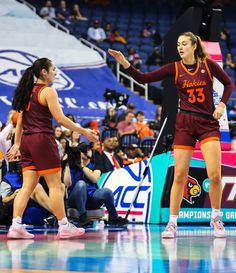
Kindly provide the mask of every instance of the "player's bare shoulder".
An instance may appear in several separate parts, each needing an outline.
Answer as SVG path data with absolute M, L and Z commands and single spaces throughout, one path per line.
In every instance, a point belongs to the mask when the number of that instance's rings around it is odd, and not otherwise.
M 40 96 L 40 100 L 42 104 L 46 106 L 47 105 L 49 104 L 47 103 L 53 101 L 58 100 L 58 95 L 56 89 L 52 87 L 48 87 L 48 86 L 46 87 L 41 91 Z

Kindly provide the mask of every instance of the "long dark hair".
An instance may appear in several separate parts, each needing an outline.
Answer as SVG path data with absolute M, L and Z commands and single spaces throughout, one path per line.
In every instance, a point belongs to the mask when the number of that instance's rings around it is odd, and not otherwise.
M 201 62 L 205 60 L 208 55 L 207 54 L 204 46 L 202 42 L 200 37 L 199 36 L 194 34 L 191 32 L 185 32 L 181 34 L 180 33 L 179 37 L 181 36 L 185 36 L 190 38 L 191 44 L 194 45 L 196 44 L 196 48 L 194 54 L 196 60 Z
M 27 68 L 22 76 L 14 93 L 12 106 L 14 110 L 18 111 L 22 111 L 26 110 L 27 107 L 30 99 L 31 94 L 34 84 L 34 75 L 37 79 L 41 77 L 40 73 L 41 73 L 42 69 L 46 69 L 44 70 L 48 71 L 52 65 L 52 61 L 46 58 L 40 58 L 35 61 L 32 66 Z

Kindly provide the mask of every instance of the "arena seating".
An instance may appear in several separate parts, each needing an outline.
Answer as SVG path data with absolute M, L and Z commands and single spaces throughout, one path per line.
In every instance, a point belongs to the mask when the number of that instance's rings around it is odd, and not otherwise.
M 113 28 L 118 29 L 119 33 L 125 37 L 128 41 L 128 45 L 116 44 L 118 43 L 112 44 L 105 42 L 100 45 L 102 49 L 106 50 L 111 47 L 121 51 L 126 55 L 128 54 L 128 48 L 133 47 L 137 50 L 142 60 L 141 70 L 145 72 L 153 69 L 153 67 L 146 66 L 146 62 L 148 55 L 150 55 L 153 49 L 153 39 L 149 38 L 142 38 L 140 34 L 146 23 L 150 22 L 155 30 L 159 32 L 162 38 L 166 34 L 175 20 L 181 5 L 181 0 L 176 3 L 169 1 L 147 1 L 147 2 L 139 0 L 133 1 L 132 0 L 128 1 L 121 0 L 117 1 L 109 0 L 110 4 L 104 7 L 97 5 L 89 5 L 89 1 L 80 3 L 80 7 L 83 15 L 87 17 L 89 21 L 81 21 L 69 27 L 70 30 L 77 38 L 82 37 L 86 37 L 88 27 L 92 24 L 93 20 L 97 19 L 101 21 L 101 26 L 105 27 L 108 22 L 112 24 Z M 236 33 L 235 10 L 235 6 L 225 5 L 223 9 L 223 20 L 224 24 L 221 28 L 226 27 L 230 33 L 232 46 L 231 52 L 236 56 Z M 35 6 L 39 12 L 43 4 L 42 1 L 38 1 L 28 0 L 28 2 Z M 220 41 L 220 45 L 224 57 L 228 51 L 225 41 Z M 236 81 L 235 76 L 235 72 L 231 70 L 227 70 L 227 72 L 234 82 Z M 228 105 L 236 105 L 235 95 L 236 89 Z M 70 7 L 78 1 L 72 0 L 68 3 Z M 59 4 L 59 0 L 53 2 L 56 8 Z M 111 63 L 112 59 L 108 57 L 108 62 Z M 154 86 L 155 88 L 159 88 L 159 86 Z

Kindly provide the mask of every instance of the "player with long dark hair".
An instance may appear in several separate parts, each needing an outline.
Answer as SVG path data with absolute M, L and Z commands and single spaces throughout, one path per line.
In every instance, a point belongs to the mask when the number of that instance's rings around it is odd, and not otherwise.
M 69 222 L 66 217 L 64 205 L 64 199 L 61 180 L 61 165 L 57 145 L 54 138 L 52 123 L 52 116 L 59 123 L 70 130 L 78 132 L 86 137 L 91 141 L 97 141 L 97 135 L 91 130 L 85 129 L 76 124 L 64 115 L 59 102 L 56 90 L 50 86 L 54 81 L 56 74 L 56 68 L 52 62 L 46 58 L 42 58 L 36 60 L 31 67 L 26 69 L 15 91 L 13 99 L 13 109 L 20 112 L 16 127 L 15 142 L 8 154 L 9 158 L 14 157 L 16 153 L 20 150 L 22 162 L 23 178 L 23 185 L 16 197 L 14 201 L 14 208 L 12 224 L 8 233 L 8 238 L 17 238 L 28 239 L 35 236 L 27 232 L 22 224 L 22 216 L 26 207 L 31 194 L 38 183 L 39 176 L 44 176 L 49 189 L 49 195 L 51 207 L 54 214 L 57 217 L 59 225 L 58 238 L 68 238 L 80 236 L 84 233 L 84 229 L 77 228 Z
M 214 229 L 214 235 L 217 237 L 225 237 L 226 233 L 221 218 L 220 212 L 222 192 L 221 175 L 221 153 L 219 123 L 218 121 L 224 113 L 227 102 L 234 88 L 232 81 L 216 62 L 208 58 L 202 43 L 200 37 L 190 32 L 184 32 L 178 38 L 177 45 L 177 49 L 181 59 L 180 61 L 167 64 L 155 71 L 147 73 L 143 73 L 134 68 L 126 59 L 121 52 L 109 49 L 109 53 L 121 64 L 134 79 L 141 83 L 148 83 L 162 80 L 167 77 L 172 77 L 175 81 L 179 97 L 179 111 L 177 115 L 174 141 L 173 145 L 174 151 L 174 179 L 171 191 L 170 204 L 170 218 L 166 228 L 162 235 L 163 238 L 175 238 L 177 229 L 177 220 L 183 195 L 184 186 L 188 176 L 190 161 L 198 139 L 206 164 L 207 173 L 210 181 L 210 189 L 209 193 L 212 209 L 212 213 L 211 224 Z M 213 77 L 216 77 L 224 86 L 224 91 L 221 100 L 215 108 L 213 101 Z

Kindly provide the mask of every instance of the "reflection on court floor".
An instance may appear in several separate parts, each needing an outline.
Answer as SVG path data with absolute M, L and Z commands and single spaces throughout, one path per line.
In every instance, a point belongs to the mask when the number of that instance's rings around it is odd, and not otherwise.
M 55 273 L 82 272 L 135 273 L 155 273 L 168 272 L 172 273 L 197 272 L 206 272 L 213 273 L 224 272 L 231 273 L 236 272 L 236 227 L 227 227 L 228 238 L 214 238 L 211 229 L 205 226 L 181 226 L 179 229 L 179 236 L 175 239 L 161 239 L 160 234 L 164 227 L 159 225 L 130 225 L 126 228 L 106 228 L 102 227 L 87 229 L 85 234 L 78 239 L 70 240 L 56 240 L 56 230 L 52 229 L 36 228 L 31 229 L 36 235 L 36 240 L 6 240 L 6 231 L 5 227 L 0 229 L 0 273 L 42 273 L 51 272 Z

